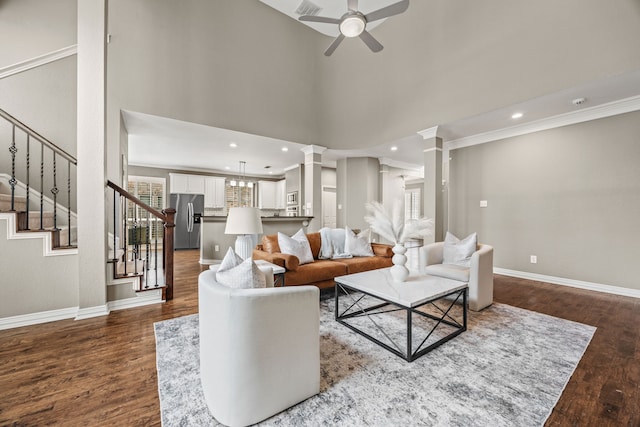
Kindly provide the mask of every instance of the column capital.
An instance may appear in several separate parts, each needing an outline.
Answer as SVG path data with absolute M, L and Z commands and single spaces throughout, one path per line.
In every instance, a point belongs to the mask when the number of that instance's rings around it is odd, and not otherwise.
M 442 128 L 439 126 L 433 126 L 433 127 L 422 130 L 417 132 L 419 135 L 423 137 L 423 139 L 428 139 L 438 137 L 442 138 Z
M 309 145 L 304 147 L 300 149 L 305 155 L 314 154 L 321 154 L 328 149 L 325 147 L 314 145 Z

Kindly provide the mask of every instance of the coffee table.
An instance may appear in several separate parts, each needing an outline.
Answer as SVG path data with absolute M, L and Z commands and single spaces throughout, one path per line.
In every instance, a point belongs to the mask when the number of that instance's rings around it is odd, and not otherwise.
M 467 283 L 423 274 L 411 273 L 406 282 L 394 282 L 390 274 L 390 268 L 386 268 L 359 273 L 335 277 L 335 320 L 391 352 L 411 362 L 458 335 L 467 329 L 467 315 L 468 287 Z M 406 314 L 406 347 L 398 343 L 399 339 L 393 339 L 393 335 L 397 335 L 397 331 L 385 331 L 376 320 L 380 316 L 386 315 L 403 310 Z M 420 320 L 429 319 L 420 323 L 426 326 L 422 331 L 425 336 L 417 347 L 413 349 L 414 328 L 413 315 L 421 316 Z M 351 321 L 358 318 L 371 320 L 367 323 L 381 338 L 385 336 L 385 343 L 376 338 Z M 345 309 L 340 306 L 340 297 L 348 299 Z M 461 300 L 462 306 L 455 304 Z

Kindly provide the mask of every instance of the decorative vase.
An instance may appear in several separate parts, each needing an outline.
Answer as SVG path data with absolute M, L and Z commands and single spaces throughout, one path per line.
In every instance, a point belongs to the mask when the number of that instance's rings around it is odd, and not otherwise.
M 407 250 L 403 243 L 396 243 L 392 250 L 394 254 L 392 260 L 393 265 L 391 268 L 390 273 L 392 277 L 395 282 L 405 282 L 409 275 L 409 270 L 405 265 L 407 261 L 407 258 L 405 254 Z

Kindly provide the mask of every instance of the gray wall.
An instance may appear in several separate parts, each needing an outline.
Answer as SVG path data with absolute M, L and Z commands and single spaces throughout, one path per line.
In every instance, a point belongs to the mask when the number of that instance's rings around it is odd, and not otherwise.
M 396 140 L 435 125 L 442 125 L 458 119 L 499 108 L 595 80 L 640 68 L 639 42 L 640 36 L 640 2 L 636 0 L 618 0 L 613 3 L 599 0 L 481 1 L 447 0 L 412 1 L 406 13 L 390 18 L 371 32 L 385 47 L 380 53 L 372 54 L 358 38 L 345 40 L 331 57 L 318 62 L 321 87 L 318 100 L 321 125 L 318 144 L 330 147 L 363 147 Z M 316 53 L 319 57 L 331 41 L 330 37 L 324 38 Z
M 7 239 L 7 228 L 6 221 L 0 219 L 0 289 L 2 293 L 0 300 L 0 318 L 22 315 L 30 313 L 78 307 L 78 255 L 53 256 L 47 257 L 42 256 L 43 243 L 41 239 L 30 239 L 12 240 L 10 245 Z
M 337 204 L 341 205 L 343 209 L 338 209 L 337 214 L 337 227 L 342 227 L 346 226 L 357 229 L 366 229 L 368 226 L 364 219 L 366 213 L 365 208 L 366 203 L 373 200 L 379 200 L 380 195 L 379 170 L 380 166 L 378 160 L 374 158 L 364 157 L 350 158 L 338 160 L 336 173 L 337 183 L 337 190 L 336 194 Z
M 476 230 L 480 241 L 495 246 L 494 261 L 496 267 L 635 289 L 640 289 L 637 267 L 639 257 L 640 225 L 640 112 L 631 113 L 451 151 L 450 202 L 450 230 L 461 238 Z M 479 208 L 479 200 L 488 200 L 488 208 Z M 538 264 L 530 264 L 530 255 L 538 255 Z

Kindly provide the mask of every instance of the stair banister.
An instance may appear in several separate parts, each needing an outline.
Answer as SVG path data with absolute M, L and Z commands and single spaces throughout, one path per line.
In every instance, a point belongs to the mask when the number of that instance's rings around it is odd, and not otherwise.
M 107 181 L 107 186 L 114 190 L 114 196 L 117 192 L 120 197 L 128 200 L 146 211 L 153 216 L 159 219 L 163 224 L 163 262 L 166 288 L 165 293 L 166 300 L 173 299 L 174 243 L 175 209 L 171 208 L 167 208 L 160 211 L 148 205 L 127 191 L 111 181 Z M 115 211 L 115 197 L 114 199 L 114 258 L 116 249 L 115 238 Z M 124 209 L 122 220 L 125 226 L 126 231 L 126 209 Z M 133 237 L 137 241 L 137 225 L 134 225 L 134 232 Z M 123 240 L 127 238 L 127 232 L 124 230 Z M 125 261 L 125 272 L 126 270 L 126 259 Z M 157 250 L 157 240 L 156 242 L 156 252 Z

